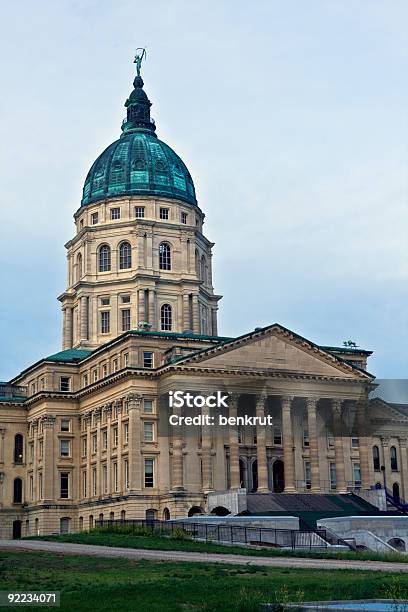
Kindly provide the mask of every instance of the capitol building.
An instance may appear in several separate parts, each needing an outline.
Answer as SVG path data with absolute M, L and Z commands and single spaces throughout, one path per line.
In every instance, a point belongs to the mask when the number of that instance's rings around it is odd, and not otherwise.
M 67 243 L 67 285 L 59 299 L 62 310 L 62 350 L 33 364 L 7 382 L 0 383 L 0 538 L 6 538 L 89 529 L 100 519 L 170 519 L 209 512 L 209 497 L 238 490 L 271 498 L 285 493 L 362 493 L 386 485 L 397 497 L 408 497 L 408 414 L 402 408 L 371 397 L 377 383 L 366 363 L 372 352 L 351 346 L 320 346 L 277 323 L 232 338 L 220 335 L 217 322 L 220 295 L 214 291 L 212 276 L 214 243 L 204 234 L 204 218 L 188 168 L 171 147 L 158 138 L 138 64 L 133 89 L 125 103 L 127 116 L 122 125 L 120 137 L 99 155 L 86 176 L 81 202 L 74 215 L 75 226 L 72 238 Z M 169 406 L 169 392 L 205 396 L 227 394 L 227 406 Z M 231 425 L 219 417 L 258 417 L 245 425 Z M 187 425 L 184 419 L 169 420 L 171 416 L 201 416 L 200 425 Z

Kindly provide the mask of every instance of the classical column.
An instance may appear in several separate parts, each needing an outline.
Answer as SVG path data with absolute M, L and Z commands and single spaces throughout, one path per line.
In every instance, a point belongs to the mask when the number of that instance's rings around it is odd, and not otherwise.
M 71 307 L 67 306 L 63 308 L 63 348 L 64 350 L 72 348 L 73 340 L 73 311 Z
M 338 493 L 347 493 L 347 488 L 345 478 L 344 451 L 343 440 L 342 400 L 337 398 L 336 398 L 331 400 L 332 406 L 333 426 L 333 430 L 335 450 L 336 481 L 336 489 Z
M 192 315 L 193 329 L 192 331 L 197 334 L 201 333 L 200 332 L 199 310 L 198 295 L 194 294 L 192 296 Z
M 85 295 L 81 297 L 80 312 L 80 340 L 88 340 L 88 299 Z
M 294 477 L 294 457 L 293 434 L 292 426 L 291 409 L 294 397 L 281 397 L 282 427 L 282 435 L 283 449 L 284 463 L 285 493 L 291 493 L 296 492 Z
M 399 443 L 401 463 L 401 479 L 403 499 L 406 500 L 408 496 L 408 470 L 407 451 L 407 447 L 408 439 L 405 437 L 399 437 Z
M 183 331 L 190 331 L 191 325 L 190 318 L 190 314 L 189 295 L 184 293 L 183 298 Z
M 138 292 L 138 319 L 137 324 L 146 320 L 145 313 L 145 296 L 144 289 L 139 289 Z
M 7 431 L 3 428 L 1 428 L 0 431 L 0 464 L 3 464 L 4 462 L 4 443 L 5 431 Z
M 317 493 L 320 492 L 320 481 L 319 458 L 318 446 L 317 427 L 317 416 L 316 411 L 318 398 L 307 398 L 306 401 L 308 420 L 309 448 L 311 473 L 311 492 Z
M 151 330 L 157 330 L 158 327 L 156 321 L 156 293 L 154 289 L 149 289 L 149 322 L 152 326 Z
M 129 473 L 129 491 L 141 491 L 142 485 L 141 449 L 141 414 L 142 396 L 134 394 L 132 394 L 127 397 L 129 418 L 129 439 L 128 443 L 129 451 L 128 457 Z
M 266 454 L 266 426 L 264 425 L 257 424 L 256 428 L 257 436 L 257 455 L 258 477 L 258 484 L 257 493 L 264 493 L 269 492 L 268 481 L 267 452 Z M 256 398 L 256 417 L 263 420 L 265 416 L 265 406 L 267 399 L 266 395 L 262 394 Z
M 183 477 L 183 425 L 172 425 L 173 439 L 172 464 L 172 484 L 171 491 L 180 491 L 184 490 Z M 180 418 L 182 412 L 180 407 L 173 407 L 173 414 Z
M 122 412 L 122 403 L 119 399 L 114 402 L 114 407 L 116 411 L 117 417 L 118 438 L 117 455 L 117 464 L 118 486 L 118 492 L 121 493 L 123 488 L 122 483 L 123 483 L 122 474 Z
M 33 500 L 41 499 L 38 494 L 39 492 L 37 488 L 38 474 L 38 421 L 35 419 L 32 423 L 33 441 Z
M 92 489 L 91 472 L 91 455 L 92 451 L 91 442 L 91 431 L 92 413 L 88 412 L 84 417 L 86 422 L 87 432 L 87 440 L 86 463 L 86 490 L 88 498 L 92 497 L 93 493 Z
M 107 426 L 106 433 L 107 431 L 107 444 L 106 455 L 107 477 L 107 485 L 106 487 L 108 495 L 112 494 L 111 485 L 111 454 L 112 450 L 111 431 L 111 424 L 112 408 L 111 404 L 106 404 L 103 409 L 105 414 Z
M 385 468 L 385 484 L 388 490 L 390 488 L 389 477 L 391 472 L 390 467 L 390 450 L 389 446 L 390 438 L 387 436 L 380 437 L 383 454 L 383 464 L 382 464 Z M 360 465 L 360 471 L 361 469 L 361 463 Z M 362 474 L 361 477 L 362 480 Z
M 211 430 L 212 425 L 204 424 L 202 426 L 202 442 L 201 447 L 202 469 L 202 477 L 203 481 L 202 484 L 203 492 L 207 493 L 213 489 L 212 476 L 212 464 L 211 449 L 212 447 Z M 210 409 L 206 404 L 202 408 L 202 416 L 208 420 L 210 416 Z
M 95 422 L 97 426 L 97 442 L 96 465 L 96 494 L 98 497 L 102 495 L 101 470 L 101 457 L 102 453 L 101 442 L 101 410 L 102 409 L 98 408 L 94 410 L 94 414 Z
M 55 458 L 54 432 L 55 416 L 42 416 L 44 447 L 44 459 L 43 466 L 44 500 L 53 501 L 61 496 L 59 491 L 55 492 L 54 489 L 55 467 L 56 463 Z
M 238 431 L 238 425 L 229 425 L 229 437 L 230 459 L 230 489 L 236 489 L 241 487 L 240 479 L 239 458 Z M 229 394 L 228 400 L 229 410 L 229 417 L 237 418 L 237 414 L 239 395 L 237 394 Z
M 370 478 L 369 455 L 369 436 L 367 435 L 369 426 L 367 410 L 367 398 L 357 401 L 357 409 L 356 413 L 357 419 L 359 442 L 360 470 L 361 476 L 361 485 L 362 489 L 370 490 Z

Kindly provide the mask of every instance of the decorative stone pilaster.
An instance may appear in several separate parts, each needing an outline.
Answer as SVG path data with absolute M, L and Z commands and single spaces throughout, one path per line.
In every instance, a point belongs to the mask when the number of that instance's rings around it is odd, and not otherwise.
M 401 479 L 402 487 L 403 491 L 402 492 L 404 500 L 406 500 L 408 495 L 408 468 L 407 453 L 407 449 L 408 439 L 405 437 L 399 437 L 399 442 L 401 462 Z
M 258 487 L 257 491 L 260 493 L 265 493 L 269 492 L 268 481 L 268 468 L 267 463 L 266 440 L 266 426 L 257 424 L 256 430 L 257 434 L 257 454 L 258 476 Z M 265 410 L 267 398 L 267 394 L 262 394 L 256 398 L 256 417 L 264 420 L 265 414 Z
M 382 464 L 385 468 L 385 486 L 389 489 L 389 479 L 391 470 L 390 467 L 390 446 L 389 448 L 390 440 L 390 436 L 381 436 L 380 440 L 381 442 L 383 458 L 383 464 Z M 361 464 L 360 467 L 361 470 Z
M 199 306 L 198 295 L 194 294 L 192 296 L 192 313 L 193 329 L 192 331 L 197 334 L 201 333 L 200 332 L 199 308 Z
M 332 406 L 333 426 L 333 430 L 335 449 L 336 480 L 336 491 L 339 493 L 346 493 L 347 489 L 345 477 L 344 450 L 343 439 L 344 434 L 343 427 L 342 411 L 343 401 L 337 398 L 331 400 Z
M 44 490 L 44 500 L 49 501 L 53 501 L 57 498 L 59 498 L 59 491 L 54 491 L 56 477 L 55 462 L 55 458 L 56 452 L 54 440 L 55 440 L 54 427 L 56 420 L 54 416 L 48 415 L 42 417 L 44 448 L 43 476 Z
M 212 473 L 212 460 L 211 451 L 212 445 L 211 430 L 211 426 L 207 424 L 202 424 L 202 443 L 201 447 L 202 469 L 202 476 L 203 480 L 202 484 L 203 490 L 205 494 L 213 490 Z M 211 415 L 210 409 L 206 404 L 202 408 L 202 416 L 208 419 Z
M 5 428 L 0 428 L 0 465 L 4 464 L 4 448 Z
M 64 350 L 72 348 L 73 342 L 73 312 L 71 306 L 67 306 L 63 308 L 63 348 Z
M 311 471 L 311 492 L 317 493 L 320 492 L 320 480 L 319 457 L 318 447 L 317 426 L 317 406 L 318 398 L 307 398 L 306 402 L 308 422 L 309 444 L 310 463 Z
M 117 463 L 118 485 L 118 493 L 121 493 L 123 488 L 123 477 L 122 473 L 123 469 L 122 462 L 122 450 L 123 452 L 122 443 L 122 400 L 116 400 L 113 404 L 115 410 L 117 414 L 118 441 L 117 452 Z
M 184 293 L 183 298 L 183 331 L 191 331 L 190 310 L 189 295 Z
M 284 491 L 287 493 L 296 493 L 294 473 L 294 449 L 293 440 L 292 417 L 291 412 L 292 404 L 294 400 L 293 396 L 281 397 L 281 410 L 282 416 L 281 420 L 282 426 L 282 437 L 284 461 L 284 469 L 285 487 Z
M 142 488 L 141 444 L 141 409 L 143 399 L 141 395 L 134 394 L 130 394 L 127 398 L 128 411 L 129 415 L 129 438 L 128 445 L 129 451 L 128 455 L 129 475 L 129 490 L 132 492 L 140 492 Z
M 86 341 L 88 338 L 88 298 L 82 295 L 80 305 L 80 337 L 81 341 Z
M 102 494 L 101 463 L 102 448 L 101 439 L 101 418 L 102 412 L 101 408 L 97 408 L 93 410 L 94 421 L 97 427 L 97 433 L 96 431 L 97 441 L 96 466 L 96 494 L 99 498 Z
M 367 398 L 357 400 L 356 412 L 359 442 L 360 469 L 361 477 L 361 485 L 362 489 L 369 490 L 370 488 L 370 477 L 369 454 L 370 438 L 368 435 L 368 419 L 367 408 L 368 402 Z M 386 466 L 389 465 L 389 460 Z
M 229 437 L 230 459 L 230 489 L 238 489 L 241 485 L 240 480 L 239 457 L 238 430 L 237 425 L 229 425 Z M 228 399 L 229 413 L 229 417 L 237 418 L 239 394 L 229 394 Z
M 107 476 L 107 493 L 110 494 L 112 493 L 111 480 L 111 457 L 112 449 L 111 426 L 112 408 L 112 404 L 108 402 L 103 408 L 103 412 L 105 416 L 107 427 L 107 445 L 106 454 Z
M 33 439 L 33 501 L 39 499 L 37 484 L 38 480 L 38 420 L 36 419 L 31 422 L 32 427 Z

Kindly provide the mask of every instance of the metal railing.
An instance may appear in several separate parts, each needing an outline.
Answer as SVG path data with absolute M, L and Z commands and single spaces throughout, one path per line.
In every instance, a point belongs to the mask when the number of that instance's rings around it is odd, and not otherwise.
M 265 527 L 235 525 L 224 523 L 220 524 L 208 522 L 195 522 L 125 519 L 127 520 L 95 520 L 95 527 L 104 528 L 130 527 L 136 529 L 142 527 L 161 534 L 170 535 L 175 532 L 183 531 L 188 534 L 194 539 L 207 542 L 218 542 L 222 543 L 258 545 L 268 547 L 299 549 L 327 548 L 331 545 L 344 545 L 352 548 L 349 544 L 338 538 L 332 532 L 328 533 L 326 529 L 304 530 L 277 529 Z

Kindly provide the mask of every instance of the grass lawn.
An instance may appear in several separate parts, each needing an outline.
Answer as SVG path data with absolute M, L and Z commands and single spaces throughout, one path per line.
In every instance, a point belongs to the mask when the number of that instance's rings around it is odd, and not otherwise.
M 159 611 L 246 612 L 256 611 L 258 602 L 308 601 L 318 599 L 384 598 L 398 599 L 408 596 L 408 575 L 393 575 L 359 571 L 325 571 L 200 564 L 158 562 L 71 556 L 43 553 L 16 553 L 0 552 L 0 590 L 30 590 L 61 591 L 61 611 L 116 611 L 155 612 Z M 9 608 L 0 608 L 6 612 Z
M 340 552 L 300 550 L 296 551 L 270 548 L 258 549 L 251 549 L 240 546 L 225 546 L 213 543 L 198 542 L 190 539 L 181 539 L 166 537 L 143 528 L 135 532 L 130 529 L 124 529 L 122 534 L 120 527 L 116 531 L 107 527 L 79 533 L 54 536 L 47 536 L 28 538 L 41 540 L 122 547 L 128 548 L 186 551 L 237 554 L 253 556 L 275 556 L 313 558 L 329 558 L 359 560 L 369 560 L 395 562 L 408 562 L 408 555 L 398 554 L 389 554 L 370 552 Z

